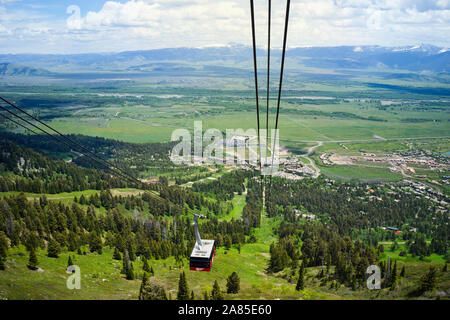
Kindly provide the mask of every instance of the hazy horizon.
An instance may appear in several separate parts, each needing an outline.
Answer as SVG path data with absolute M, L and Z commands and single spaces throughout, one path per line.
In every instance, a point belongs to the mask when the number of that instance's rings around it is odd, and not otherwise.
M 242 47 L 251 48 L 251 45 L 236 43 L 230 44 L 223 44 L 199 46 L 185 46 L 165 47 L 149 49 L 124 50 L 112 51 L 92 51 L 73 53 L 62 53 L 40 52 L 24 52 L 16 53 L 10 52 L 0 53 L 0 55 L 72 55 L 102 54 L 117 54 L 127 52 L 152 51 L 155 50 L 182 49 L 206 49 L 213 48 Z M 310 46 L 306 45 L 302 46 L 287 46 L 288 51 L 293 49 L 304 48 L 355 48 L 354 52 L 358 52 L 357 48 L 382 48 L 393 49 L 404 48 L 405 51 L 417 49 L 423 47 L 433 47 L 441 49 L 445 52 L 450 51 L 450 49 L 446 46 L 438 46 L 427 43 L 412 43 L 408 45 L 396 46 L 385 46 L 377 44 L 367 45 L 360 45 L 356 44 L 352 45 L 324 45 Z M 281 51 L 281 48 L 277 47 L 271 47 L 271 51 Z M 266 50 L 268 47 L 258 46 L 257 50 Z

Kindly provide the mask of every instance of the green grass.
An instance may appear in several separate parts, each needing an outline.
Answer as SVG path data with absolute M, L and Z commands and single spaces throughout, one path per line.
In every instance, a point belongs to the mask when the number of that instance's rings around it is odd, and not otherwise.
M 381 254 L 380 259 L 386 261 L 390 256 L 391 261 L 408 262 L 420 263 L 421 261 L 419 256 L 413 257 L 410 253 L 405 256 L 401 256 L 399 255 L 401 251 L 407 251 L 405 244 L 399 244 L 397 249 L 394 251 L 391 250 L 392 245 L 384 245 L 384 253 Z M 429 256 L 424 257 L 423 262 L 428 263 L 432 262 L 438 264 L 444 264 L 446 260 L 445 260 L 444 256 L 433 253 Z
M 339 180 L 347 180 L 370 181 L 398 181 L 402 179 L 402 175 L 398 173 L 391 173 L 387 167 L 377 167 L 375 166 L 371 167 L 367 166 L 349 165 L 344 165 L 322 166 L 317 166 L 321 169 L 321 173 L 331 178 Z M 321 160 L 317 160 L 316 162 L 316 163 Z
M 29 200 L 38 199 L 43 196 L 46 196 L 48 200 L 59 201 L 65 203 L 73 202 L 74 198 L 76 197 L 79 199 L 82 195 L 86 196 L 90 196 L 94 194 L 98 194 L 101 192 L 98 190 L 86 190 L 82 191 L 77 191 L 68 193 L 48 194 L 24 193 L 24 194 Z M 137 189 L 131 188 L 112 188 L 111 191 L 113 195 L 120 195 L 124 196 L 129 195 L 134 195 L 142 193 L 142 191 Z M 11 191 L 9 192 L 0 192 L 0 197 L 17 196 L 23 192 Z
M 232 200 L 233 208 L 230 212 L 231 213 L 219 217 L 220 220 L 229 221 L 233 219 L 237 220 L 241 217 L 242 213 L 242 211 L 246 203 L 246 196 L 247 195 L 244 194 L 240 195 L 235 195 Z
M 61 253 L 58 258 L 50 258 L 46 256 L 44 251 L 37 252 L 39 267 L 45 271 L 41 272 L 32 271 L 27 268 L 28 256 L 24 247 L 10 249 L 7 259 L 14 262 L 8 263 L 8 269 L 0 274 L 0 298 L 7 299 L 136 299 L 138 294 L 140 280 L 128 281 L 120 273 L 121 261 L 112 260 L 112 251 L 106 248 L 102 255 L 95 254 L 79 255 L 72 253 L 75 258 L 74 263 L 80 267 L 81 275 L 81 290 L 67 290 L 66 282 L 69 275 L 66 270 L 69 253 L 65 252 Z M 134 263 L 136 268 L 140 263 Z

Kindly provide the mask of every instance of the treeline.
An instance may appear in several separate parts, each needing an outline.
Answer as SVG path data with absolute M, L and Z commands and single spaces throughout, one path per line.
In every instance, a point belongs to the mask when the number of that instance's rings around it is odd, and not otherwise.
M 173 255 L 179 261 L 183 257 L 189 257 L 195 242 L 195 237 L 191 219 L 180 217 L 179 212 L 172 210 L 173 217 L 150 215 L 145 216 L 136 209 L 133 217 L 126 217 L 115 207 L 107 210 L 105 214 L 98 213 L 94 205 L 82 206 L 77 203 L 68 205 L 47 200 L 46 196 L 30 201 L 22 194 L 17 196 L 0 199 L 0 233 L 4 233 L 8 240 L 8 246 L 13 247 L 23 243 L 29 251 L 39 248 L 49 251 L 54 255 L 63 250 L 78 252 L 87 247 L 91 252 L 102 253 L 102 247 L 107 246 L 117 249 L 121 256 L 133 261 L 139 256 L 144 256 L 148 259 L 163 259 Z M 246 237 L 250 232 L 250 227 L 245 225 L 242 221 L 219 221 L 215 218 L 206 221 L 201 226 L 202 237 L 216 240 L 216 245 L 229 247 L 234 244 L 244 243 Z M 100 196 L 102 204 L 112 201 L 120 202 L 129 201 L 126 197 L 110 197 L 107 191 Z M 149 201 L 155 197 L 143 197 L 143 201 Z M 150 207 L 149 212 L 154 213 L 154 207 Z
M 169 152 L 177 142 L 159 143 L 131 143 L 99 137 L 93 137 L 82 135 L 73 135 L 66 135 L 92 152 L 114 163 L 118 167 L 125 168 L 132 174 L 137 175 L 141 172 L 145 172 L 150 167 L 165 167 L 169 168 L 173 167 L 169 160 Z M 58 159 L 58 158 L 70 156 L 73 163 L 86 168 L 105 170 L 104 166 L 82 155 L 76 155 L 70 152 L 66 146 L 46 135 L 26 135 L 7 132 L 0 132 L 0 137 L 13 142 L 23 147 L 29 148 L 37 152 L 45 154 L 49 157 Z
M 294 223 L 299 220 L 303 213 L 312 214 L 331 231 L 342 237 L 347 236 L 353 239 L 361 239 L 366 245 L 377 247 L 377 241 L 402 239 L 406 241 L 408 251 L 414 256 L 427 256 L 433 253 L 448 256 L 450 228 L 447 222 L 448 218 L 448 213 L 436 213 L 436 205 L 427 199 L 404 192 L 392 192 L 392 189 L 381 186 L 355 185 L 347 183 L 327 183 L 319 179 L 315 181 L 311 180 L 293 181 L 274 179 L 271 188 L 265 188 L 271 192 L 266 192 L 266 211 L 270 217 L 283 216 L 284 221 Z M 399 236 L 393 231 L 383 229 L 380 227 L 393 227 L 404 228 Z M 289 231 L 290 227 L 284 226 L 279 231 L 281 236 Z M 432 238 L 431 244 L 427 246 L 425 238 Z
M 319 110 L 310 110 L 294 108 L 289 108 L 285 109 L 285 113 L 292 113 L 298 115 L 306 115 L 326 117 L 334 118 L 351 119 L 365 120 L 370 121 L 383 122 L 387 122 L 387 120 L 371 116 L 366 117 L 351 113 L 347 112 L 341 111 L 328 112 Z M 330 102 L 325 102 L 328 104 Z
M 336 280 L 343 284 L 354 286 L 356 284 L 360 285 L 366 281 L 366 271 L 368 266 L 378 262 L 378 252 L 375 247 L 369 246 L 358 240 L 354 241 L 348 236 L 343 237 L 326 227 L 319 224 L 309 223 L 292 223 L 282 222 L 277 231 L 280 237 L 278 244 L 272 244 L 270 249 L 271 257 L 268 269 L 272 272 L 278 272 L 289 266 L 295 268 L 299 259 L 301 259 L 304 267 L 308 267 L 323 266 L 332 279 Z M 335 266 L 333 274 L 330 270 L 332 266 Z
M 246 225 L 253 227 L 259 227 L 261 222 L 262 200 L 262 185 L 258 177 L 253 178 L 248 180 L 247 192 L 246 199 L 246 204 L 243 209 L 242 218 Z
M 330 184 L 321 179 L 312 180 L 306 179 L 299 181 L 289 181 L 274 178 L 270 190 L 266 195 L 266 203 L 268 215 L 273 216 L 283 214 L 291 207 L 318 215 L 340 234 L 352 236 L 357 234 L 362 230 L 376 229 L 383 226 L 387 226 L 400 228 L 405 225 L 409 228 L 415 227 L 418 232 L 430 237 L 436 234 L 437 226 L 445 225 L 447 236 L 450 230 L 447 224 L 448 214 L 436 214 L 436 204 L 426 199 L 407 192 L 394 192 L 390 189 L 382 186 L 356 185 L 348 183 L 338 183 Z
M 255 175 L 254 171 L 240 170 L 236 170 L 231 172 L 223 174 L 223 176 L 219 177 L 217 180 L 205 182 L 197 182 L 192 185 L 192 190 L 196 192 L 200 192 L 210 194 L 215 196 L 217 200 L 230 200 L 234 197 L 234 193 L 242 194 L 245 190 L 245 186 L 244 183 L 246 179 L 251 177 Z
M 103 171 L 83 168 L 61 160 L 54 160 L 26 148 L 21 147 L 4 139 L 0 139 L 0 147 L 2 151 L 0 154 L 0 173 L 13 173 L 14 176 L 7 175 L 0 176 L 0 192 L 17 191 L 39 193 L 48 193 L 52 194 L 57 193 L 79 191 L 90 189 L 94 189 L 99 190 L 103 189 L 136 186 L 131 182 L 129 182 L 123 178 L 119 178 Z

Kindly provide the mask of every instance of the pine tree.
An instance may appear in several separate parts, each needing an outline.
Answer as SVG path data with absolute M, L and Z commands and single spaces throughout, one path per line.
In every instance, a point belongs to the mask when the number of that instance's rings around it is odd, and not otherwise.
M 403 266 L 400 273 L 400 277 L 404 278 L 405 276 L 405 266 Z
M 0 231 L 0 261 L 3 257 L 3 259 L 7 257 L 8 244 L 6 235 L 5 234 L 3 231 Z
M 395 261 L 394 266 L 391 273 L 390 282 L 390 286 L 391 290 L 395 289 L 397 277 L 397 261 Z
M 356 289 L 356 277 L 354 274 L 351 278 L 351 287 L 354 292 Z
M 211 299 L 214 300 L 223 300 L 223 297 L 221 292 L 220 287 L 216 279 L 213 286 L 213 289 L 211 293 Z
M 128 251 L 125 251 L 123 258 L 123 266 L 121 272 L 121 273 L 126 275 L 128 272 L 130 260 L 129 261 Z
M 236 272 L 234 272 L 228 277 L 227 282 L 227 293 L 237 294 L 239 292 L 240 288 L 240 280 Z
M 150 273 L 153 277 L 155 273 L 153 267 L 151 265 L 150 271 Z
M 207 291 L 205 290 L 203 294 L 203 299 L 205 300 L 209 300 L 209 295 Z
M 143 290 L 146 285 L 147 285 L 149 277 L 147 273 L 145 272 L 144 271 L 143 277 L 140 288 L 139 295 L 139 300 L 144 300 L 143 297 Z
M 225 239 L 225 246 L 227 250 L 231 248 L 232 244 L 232 240 L 230 235 L 226 235 L 224 241 Z
M 47 253 L 48 257 L 58 258 L 58 256 L 60 251 L 60 247 L 57 241 L 53 239 L 50 239 L 48 243 Z
M 139 296 L 139 300 L 166 300 L 171 299 L 171 296 L 169 292 L 169 299 L 167 296 L 163 285 L 158 282 L 154 277 L 150 278 L 149 279 L 149 275 L 144 272 L 143 280 L 141 286 Z
M 143 256 L 143 271 L 148 272 L 146 273 L 150 273 L 150 268 L 148 264 L 148 262 L 145 256 Z
M 437 270 L 435 266 L 430 266 L 429 271 L 421 277 L 420 282 L 419 289 L 420 293 L 424 293 L 424 292 L 433 290 L 435 288 L 437 280 Z
M 32 247 L 30 251 L 29 261 L 28 262 L 27 267 L 32 270 L 36 270 L 37 269 L 38 261 L 35 251 L 36 250 Z
M 99 253 L 97 254 L 102 254 L 102 240 L 100 236 L 95 232 L 91 232 L 90 237 L 89 248 L 92 253 L 95 252 Z
M 187 283 L 185 272 L 183 271 L 180 275 L 179 283 L 178 288 L 177 300 L 189 300 L 188 284 Z
M 80 197 L 79 202 L 79 204 L 84 205 L 87 203 L 86 197 L 85 197 L 83 193 Z
M 6 266 L 5 265 L 4 259 L 5 260 L 7 256 L 7 250 L 8 246 L 6 236 L 3 232 L 4 231 L 0 231 L 0 270 L 5 270 Z
M 71 257 L 69 254 L 68 263 L 68 267 L 74 264 L 73 263 L 73 262 Z
M 191 292 L 191 300 L 195 300 L 195 297 L 193 289 Z
M 129 240 L 128 245 L 129 258 L 131 261 L 135 261 L 136 259 L 136 257 L 134 247 L 131 241 L 130 242 Z
M 117 260 L 121 260 L 122 258 L 120 252 L 116 246 L 114 251 L 113 258 L 113 259 Z
M 299 291 L 304 289 L 304 263 L 303 260 L 299 270 L 299 276 L 296 287 L 296 290 Z
M 135 278 L 134 270 L 132 262 L 129 262 L 129 264 L 127 268 L 126 279 L 129 280 L 134 280 Z

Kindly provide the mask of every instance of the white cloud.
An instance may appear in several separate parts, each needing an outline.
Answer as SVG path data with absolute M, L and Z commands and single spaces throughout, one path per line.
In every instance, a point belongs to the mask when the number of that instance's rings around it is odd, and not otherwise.
M 15 50 L 26 51 L 23 46 L 28 45 L 30 50 L 37 48 L 41 50 L 72 52 L 131 50 L 183 46 L 200 47 L 235 42 L 251 45 L 250 13 L 248 0 L 139 0 L 119 1 L 113 0 L 105 2 L 100 10 L 85 12 L 81 6 L 79 13 L 75 6 L 69 7 L 64 19 L 55 20 L 29 11 L 0 9 L 0 20 L 3 28 L 0 28 L 0 39 L 4 41 L 9 33 L 11 38 L 23 39 L 22 47 Z M 368 44 L 391 45 L 406 45 L 424 42 L 448 47 L 450 30 L 450 0 L 296 0 L 291 2 L 291 11 L 288 41 L 288 46 L 341 45 L 364 45 Z M 281 46 L 285 9 L 285 1 L 273 1 L 273 46 Z M 258 38 L 257 43 L 264 47 L 266 37 L 267 1 L 255 1 L 255 13 Z M 47 47 L 29 45 L 38 42 L 46 41 Z

